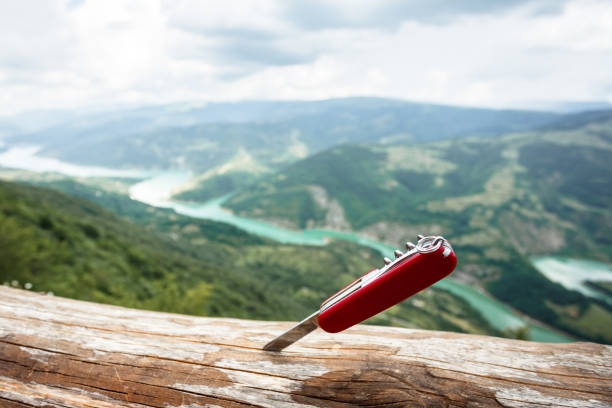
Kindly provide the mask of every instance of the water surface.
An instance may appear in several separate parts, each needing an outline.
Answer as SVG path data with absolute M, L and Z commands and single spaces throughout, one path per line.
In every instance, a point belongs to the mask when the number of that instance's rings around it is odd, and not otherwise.
M 107 177 L 130 178 L 137 178 L 150 177 L 153 172 L 142 170 L 128 169 L 124 170 L 120 169 L 112 169 L 103 167 L 79 165 L 69 163 L 53 158 L 38 156 L 37 153 L 41 148 L 38 146 L 18 146 L 16 147 L 11 147 L 0 153 L 0 167 L 4 167 L 30 171 L 35 172 L 54 172 L 74 177 Z
M 560 284 L 566 288 L 578 291 L 587 296 L 603 300 L 612 305 L 612 297 L 593 288 L 586 285 L 586 281 L 603 282 L 612 282 L 612 266 L 598 262 L 593 261 L 558 257 L 540 257 L 532 259 L 533 265 L 543 274 L 549 279 Z

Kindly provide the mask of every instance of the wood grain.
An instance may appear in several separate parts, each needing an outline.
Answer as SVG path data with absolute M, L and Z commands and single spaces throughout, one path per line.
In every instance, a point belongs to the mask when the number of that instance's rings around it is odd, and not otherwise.
M 612 407 L 612 347 L 593 343 L 547 344 L 452 333 L 367 326 L 359 326 L 338 334 L 328 334 L 318 330 L 281 352 L 265 352 L 260 349 L 266 342 L 289 327 L 291 323 L 270 322 L 194 317 L 136 310 L 77 301 L 0 287 L 0 407 L 308 407 L 386 407 L 475 406 L 533 407 L 544 406 L 567 407 Z

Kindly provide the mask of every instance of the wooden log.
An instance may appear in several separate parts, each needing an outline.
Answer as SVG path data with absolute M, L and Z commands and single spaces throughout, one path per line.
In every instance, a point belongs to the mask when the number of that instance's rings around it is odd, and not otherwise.
M 270 339 L 288 328 L 292 323 L 196 317 L 136 310 L 71 300 L 2 287 L 0 291 L 0 407 L 15 407 L 328 407 L 493 406 L 516 407 L 556 406 L 565 407 L 612 407 L 612 347 L 593 343 L 547 344 L 462 334 L 361 325 L 338 334 L 328 334 L 318 330 L 281 352 L 265 352 L 260 349 Z

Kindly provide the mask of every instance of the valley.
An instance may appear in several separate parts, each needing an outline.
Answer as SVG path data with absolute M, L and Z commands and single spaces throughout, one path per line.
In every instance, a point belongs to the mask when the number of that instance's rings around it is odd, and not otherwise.
M 289 294 L 291 320 L 300 319 L 325 296 L 323 286 L 288 275 L 272 277 L 270 250 L 291 254 L 281 269 L 305 272 L 317 268 L 311 250 L 343 263 L 345 272 L 330 272 L 341 284 L 364 272 L 345 263 L 335 248 L 348 246 L 365 257 L 362 266 L 367 269 L 417 233 L 442 234 L 451 240 L 461 260 L 453 279 L 443 281 L 430 291 L 426 306 L 417 298 L 374 318 L 374 323 L 518 336 L 547 341 L 564 341 L 571 337 L 611 342 L 612 312 L 606 299 L 607 275 L 592 275 L 579 260 L 582 276 L 578 287 L 566 283 L 557 271 L 538 271 L 536 259 L 583 259 L 605 263 L 592 263 L 600 270 L 611 262 L 610 243 L 610 168 L 612 113 L 608 111 L 566 114 L 481 110 L 406 103 L 399 101 L 359 98 L 307 103 L 252 103 L 242 116 L 238 104 L 189 109 L 153 108 L 100 117 L 19 136 L 20 144 L 9 138 L 0 153 L 0 165 L 36 171 L 1 170 L 2 178 L 53 188 L 97 203 L 124 218 L 212 260 L 212 253 L 235 253 L 223 246 L 237 242 L 235 236 L 267 237 L 233 255 L 230 266 L 269 283 L 282 279 L 277 291 Z M 215 310 L 216 315 L 231 315 L 246 304 L 235 309 L 226 306 Z M 240 228 L 207 235 L 207 228 L 218 232 L 225 223 Z M 274 312 L 256 313 L 248 317 L 269 318 Z M 249 271 L 254 262 L 262 273 Z M 190 226 L 206 222 L 206 228 Z
M 210 201 L 203 205 L 179 203 L 167 200 L 171 192 L 188 178 L 188 173 L 171 172 L 166 174 L 162 174 L 133 185 L 129 189 L 131 197 L 158 206 L 156 210 L 128 199 L 125 195 L 127 188 L 119 189 L 114 184 L 110 191 L 123 190 L 121 194 L 105 192 L 109 189 L 108 183 L 101 185 L 99 180 L 83 179 L 78 182 L 59 176 L 38 176 L 28 173 L 13 177 L 42 185 L 46 185 L 90 200 L 96 201 L 117 213 L 155 230 L 171 231 L 170 236 L 174 239 L 188 231 L 193 243 L 201 245 L 207 241 L 199 237 L 194 228 L 180 229 L 174 225 L 178 217 L 171 212 L 162 208 L 170 208 L 178 213 L 193 217 L 219 221 L 233 225 L 243 230 L 278 241 L 292 244 L 321 246 L 332 241 L 346 241 L 372 248 L 381 255 L 392 256 L 393 247 L 385 244 L 363 238 L 353 233 L 328 230 L 307 230 L 303 231 L 287 230 L 263 222 L 235 216 L 222 209 L 221 205 L 228 197 Z M 463 307 L 468 309 L 458 313 L 462 316 L 471 308 L 476 309 L 472 313 L 478 313 L 483 316 L 490 334 L 513 336 L 518 335 L 539 341 L 569 341 L 568 337 L 528 319 L 488 296 L 462 283 L 447 279 L 433 286 L 448 292 L 445 299 L 439 291 L 429 295 L 431 299 L 436 301 L 438 306 L 422 303 L 418 298 L 414 298 L 414 303 L 421 311 L 412 315 L 412 320 L 406 320 L 405 304 L 373 319 L 373 323 L 398 325 L 402 327 L 434 327 L 431 322 L 423 321 L 424 307 L 436 316 L 442 313 L 440 308 L 445 309 L 453 297 L 466 303 Z M 451 320 L 458 326 L 445 326 L 460 330 L 472 331 L 476 328 L 463 322 L 464 317 L 455 317 Z M 215 235 L 214 241 L 227 241 L 221 235 Z M 11 173 L 5 172 L 0 174 L 6 177 Z M 120 180 L 116 182 L 124 186 Z M 84 182 L 92 183 L 87 186 Z
M 50 182 L 56 190 L 69 190 L 74 195 L 88 195 L 118 212 L 121 218 L 93 203 L 45 188 L 0 182 L 0 254 L 1 258 L 0 283 L 79 299 L 163 311 L 199 315 L 281 320 L 299 320 L 316 309 L 324 298 L 330 295 L 330 287 L 340 288 L 365 272 L 382 259 L 377 252 L 352 243 L 337 241 L 324 246 L 299 246 L 282 244 L 250 234 L 227 224 L 181 216 L 172 211 L 152 207 L 133 201 L 122 195 L 101 192 L 69 179 Z M 412 300 L 374 318 L 370 323 L 416 327 L 497 335 L 504 334 L 492 326 L 466 302 L 440 287 L 414 296 Z

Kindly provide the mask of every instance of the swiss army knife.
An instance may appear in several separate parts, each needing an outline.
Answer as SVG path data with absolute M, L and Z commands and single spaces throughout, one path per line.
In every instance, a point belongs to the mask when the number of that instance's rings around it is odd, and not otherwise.
M 449 242 L 441 236 L 426 236 L 418 235 L 417 245 L 409 242 L 406 245 L 408 251 L 404 253 L 395 249 L 395 259 L 384 258 L 385 267 L 371 270 L 327 299 L 321 304 L 320 309 L 287 331 L 265 345 L 263 350 L 272 351 L 280 351 L 319 327 L 330 334 L 340 332 L 373 316 L 397 304 L 449 275 L 456 266 L 457 258 Z

